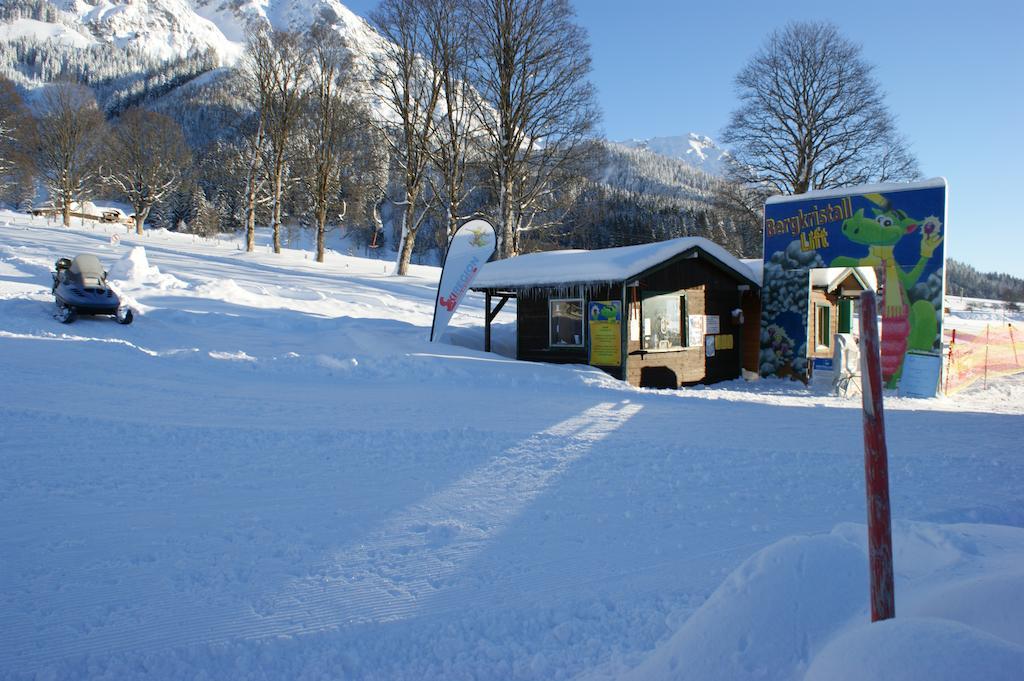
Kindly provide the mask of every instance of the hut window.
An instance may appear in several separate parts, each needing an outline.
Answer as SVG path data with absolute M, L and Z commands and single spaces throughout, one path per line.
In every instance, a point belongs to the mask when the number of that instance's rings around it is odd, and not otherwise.
M 583 300 L 578 299 L 549 299 L 549 313 L 550 347 L 582 347 L 584 343 Z
M 816 304 L 816 341 L 818 347 L 828 349 L 831 345 L 831 325 L 830 320 L 831 314 L 831 310 L 829 305 Z
M 687 347 L 687 326 L 686 297 L 682 291 L 670 293 L 644 293 L 642 300 L 642 318 L 643 324 L 642 347 L 646 350 L 669 350 Z

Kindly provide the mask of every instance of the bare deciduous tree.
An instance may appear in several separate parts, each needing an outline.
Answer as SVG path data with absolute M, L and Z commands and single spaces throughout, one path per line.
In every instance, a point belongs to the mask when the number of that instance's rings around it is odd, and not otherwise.
M 255 89 L 253 93 L 259 115 L 259 123 L 254 150 L 250 196 L 254 207 L 256 199 L 256 159 L 263 153 L 270 187 L 274 253 L 280 253 L 280 229 L 282 214 L 282 198 L 286 177 L 289 146 L 296 125 L 302 113 L 308 91 L 309 63 L 302 38 L 298 33 L 261 28 L 249 36 L 249 76 Z
M 883 92 L 872 74 L 872 67 L 863 60 L 860 47 L 843 37 L 835 26 L 829 23 L 795 22 L 771 34 L 762 48 L 738 74 L 735 83 L 741 102 L 724 131 L 723 140 L 733 148 L 732 177 L 739 183 L 765 185 L 778 192 L 792 194 L 877 181 L 912 179 L 918 175 L 916 161 L 896 131 L 892 116 L 885 105 Z
M 467 185 L 468 167 L 475 139 L 480 133 L 480 98 L 472 84 L 471 64 L 473 40 L 468 20 L 466 0 L 436 0 L 427 6 L 426 29 L 434 57 L 434 67 L 440 75 L 442 92 L 434 138 L 430 148 L 430 155 L 435 172 L 429 175 L 433 193 L 441 201 L 446 230 L 438 234 L 438 244 L 444 247 L 451 238 L 464 218 L 462 206 L 476 188 Z
M 429 7 L 438 0 L 384 0 L 370 18 L 376 29 L 385 39 L 381 47 L 382 53 L 373 59 L 374 68 L 373 81 L 384 94 L 383 101 L 386 112 L 383 123 L 391 161 L 400 172 L 402 199 L 398 202 L 402 207 L 401 230 L 396 272 L 400 276 L 407 273 L 417 232 L 427 212 L 421 202 L 430 160 L 429 148 L 436 128 L 436 112 L 442 88 L 441 73 L 433 65 L 438 59 L 427 29 Z
M 274 252 L 280 253 L 280 228 L 282 217 L 282 196 L 287 169 L 286 163 L 294 128 L 301 115 L 308 92 L 307 80 L 309 64 L 301 35 L 291 32 L 275 31 L 270 34 L 275 56 L 269 114 L 268 139 L 271 155 L 270 174 L 272 205 L 272 221 Z
M 308 38 L 308 51 L 312 61 L 310 94 L 304 133 L 308 171 L 305 175 L 316 223 L 316 262 L 324 262 L 324 244 L 328 214 L 331 207 L 339 201 L 338 195 L 344 178 L 340 165 L 353 150 L 350 143 L 364 119 L 354 114 L 354 104 L 350 101 L 351 61 L 336 32 L 323 25 L 317 25 L 312 29 Z M 346 213 L 342 198 L 343 207 L 340 214 Z
M 14 84 L 8 79 L 0 77 L 0 193 L 6 194 L 17 184 L 32 184 L 26 180 L 31 177 L 34 164 L 29 151 L 33 143 L 34 124 L 31 116 Z
M 388 199 L 388 184 L 391 170 L 390 147 L 385 138 L 385 134 L 377 127 L 372 126 L 367 128 L 365 138 L 366 161 L 357 180 L 365 188 L 366 200 L 370 208 L 370 214 L 373 224 L 372 232 L 367 243 L 379 248 L 384 234 L 384 223 L 381 213 L 381 208 Z
M 244 93 L 254 110 L 254 115 L 241 123 L 239 137 L 246 150 L 248 159 L 245 185 L 246 207 L 245 227 L 246 231 L 246 250 L 251 253 L 255 248 L 255 228 L 257 208 L 262 183 L 261 162 L 266 143 L 272 85 L 273 56 L 268 30 L 262 27 L 248 33 L 246 50 L 240 71 Z
M 71 204 L 88 198 L 98 176 L 99 165 L 107 131 L 105 119 L 90 89 L 84 86 L 68 83 L 62 83 L 47 87 L 42 99 L 42 111 L 37 123 L 39 151 L 39 168 L 44 182 L 56 207 L 61 208 L 64 226 L 70 226 Z
M 498 204 L 496 219 L 499 258 L 517 254 L 520 231 L 541 226 L 537 219 L 551 208 L 545 203 L 557 194 L 557 182 L 590 148 L 588 141 L 599 119 L 594 90 L 588 79 L 591 66 L 586 31 L 574 23 L 575 14 L 568 0 L 470 0 L 469 16 L 478 42 L 476 85 L 488 106 L 481 108 L 485 140 L 485 151 Z
M 124 195 L 135 211 L 136 233 L 142 236 L 145 222 L 153 205 L 162 200 L 174 190 L 191 164 L 191 154 L 179 125 L 167 116 L 137 108 L 131 108 L 121 115 L 110 137 L 109 157 L 103 165 L 103 181 Z

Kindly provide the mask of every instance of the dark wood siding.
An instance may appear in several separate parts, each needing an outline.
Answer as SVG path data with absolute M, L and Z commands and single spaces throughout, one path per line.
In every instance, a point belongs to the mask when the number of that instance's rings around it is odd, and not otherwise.
M 761 304 L 759 290 L 751 288 L 743 293 L 742 306 L 744 321 L 741 332 L 742 340 L 740 344 L 743 355 L 743 368 L 756 374 L 759 370 L 761 313 Z
M 733 336 L 733 349 L 716 349 L 714 357 L 706 357 L 703 343 L 678 350 L 652 352 L 643 350 L 639 340 L 628 340 L 627 378 L 630 383 L 644 387 L 672 388 L 697 383 L 708 383 L 736 378 L 740 375 L 741 347 L 741 327 L 734 320 L 732 311 L 741 307 L 741 294 L 738 281 L 726 274 L 716 266 L 698 258 L 685 258 L 649 274 L 641 280 L 637 300 L 641 300 L 643 291 L 658 292 L 685 291 L 688 315 L 718 315 L 720 324 L 719 334 Z M 635 314 L 633 296 L 629 295 L 630 314 Z
M 574 291 L 558 291 L 540 290 L 519 292 L 517 303 L 517 359 L 555 363 L 588 364 L 588 347 L 585 341 L 583 347 L 550 347 L 549 304 L 550 299 L 582 298 L 584 303 L 584 311 L 588 300 L 621 300 L 621 286 L 616 284 L 581 287 Z M 606 369 L 609 373 L 617 378 L 621 378 L 621 370 L 617 371 Z M 622 324 L 625 331 L 625 318 Z

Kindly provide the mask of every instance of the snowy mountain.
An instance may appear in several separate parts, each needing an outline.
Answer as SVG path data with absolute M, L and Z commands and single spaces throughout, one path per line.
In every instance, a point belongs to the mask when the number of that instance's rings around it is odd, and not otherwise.
M 248 107 L 241 97 L 234 67 L 244 52 L 247 31 L 261 25 L 283 30 L 303 31 L 315 24 L 329 24 L 353 55 L 353 68 L 366 72 L 383 47 L 382 39 L 366 22 L 336 0 L 25 0 L 5 0 L 0 9 L 0 75 L 9 78 L 24 92 L 30 105 L 44 84 L 57 81 L 72 81 L 91 86 L 101 107 L 111 116 L 131 106 L 142 105 L 169 115 L 181 124 L 189 141 L 197 149 L 222 136 Z
M 660 152 L 645 146 L 609 142 L 605 146 L 606 160 L 599 177 L 595 179 L 610 186 L 637 193 L 658 195 L 710 204 L 718 187 L 722 182 L 720 175 L 713 173 L 684 157 Z
M 135 0 L 131 3 L 119 0 L 11 0 L 0 15 L 0 41 L 30 40 L 77 48 L 98 45 L 135 49 L 158 59 L 171 60 L 199 52 L 213 51 L 221 65 L 233 65 L 242 54 L 247 29 L 267 23 L 277 29 L 302 30 L 315 23 L 324 22 L 334 25 L 339 33 L 353 43 L 371 45 L 379 39 L 366 22 L 336 0 Z
M 689 165 L 712 175 L 724 176 L 725 162 L 728 157 L 728 151 L 721 148 L 709 137 L 692 132 L 685 136 L 654 137 L 647 139 L 632 139 L 618 143 L 624 146 L 646 150 L 658 154 L 683 161 Z
M 586 177 L 587 183 L 580 198 L 566 220 L 574 239 L 560 246 L 596 248 L 644 243 L 653 239 L 667 239 L 684 236 L 700 236 L 714 240 L 736 254 L 746 257 L 757 257 L 760 246 L 760 223 L 731 213 L 722 202 L 727 190 L 727 180 L 683 159 L 658 153 L 650 149 L 604 141 L 601 151 L 602 161 Z

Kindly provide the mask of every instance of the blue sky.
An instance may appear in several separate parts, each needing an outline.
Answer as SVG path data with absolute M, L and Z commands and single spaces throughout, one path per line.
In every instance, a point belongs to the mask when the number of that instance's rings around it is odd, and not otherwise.
M 851 40 L 862 45 L 864 58 L 876 67 L 875 76 L 926 177 L 945 176 L 949 182 L 948 255 L 986 271 L 1001 271 L 1024 277 L 1024 205 L 1014 201 L 1024 197 L 1024 5 L 1021 1 L 913 2 L 864 0 L 841 4 L 816 2 L 754 3 L 725 0 L 691 3 L 676 0 L 575 0 L 579 23 L 589 31 L 594 65 L 592 79 L 598 89 L 605 135 L 614 140 L 699 133 L 717 138 L 737 103 L 732 79 L 770 32 L 791 20 L 830 20 Z M 365 16 L 378 2 L 369 0 L 342 0 L 350 9 Z

